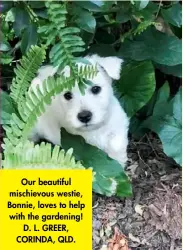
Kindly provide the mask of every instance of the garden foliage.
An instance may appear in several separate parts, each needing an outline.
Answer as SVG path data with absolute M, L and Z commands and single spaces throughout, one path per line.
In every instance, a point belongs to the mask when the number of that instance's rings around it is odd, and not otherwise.
M 102 151 L 88 144 L 79 136 L 73 136 L 62 130 L 62 150 L 57 146 L 53 147 L 48 143 L 36 145 L 28 141 L 28 136 L 37 119 L 44 111 L 44 106 L 51 103 L 51 98 L 66 89 L 72 89 L 76 79 L 82 92 L 87 83 L 84 78 L 96 75 L 96 68 L 86 63 L 84 67 L 77 69 L 76 61 L 82 61 L 82 57 L 89 53 L 97 53 L 102 56 L 110 56 L 114 55 L 124 59 L 120 80 L 114 83 L 114 90 L 127 114 L 131 118 L 130 131 L 134 137 L 138 137 L 151 130 L 158 135 L 162 143 L 164 153 L 175 160 L 175 162 L 181 165 L 182 159 L 182 94 L 181 87 L 172 95 L 169 82 L 163 82 L 159 85 L 156 81 L 156 70 L 181 79 L 182 51 L 181 31 L 182 23 L 182 7 L 178 1 L 163 2 L 139 1 L 99 1 L 33 1 L 1 2 L 1 41 L 0 45 L 1 57 L 1 64 L 5 67 L 14 67 L 14 77 L 9 90 L 2 92 L 2 113 L 1 122 L 6 132 L 3 147 L 3 166 L 7 168 L 24 167 L 44 167 L 57 168 L 93 168 L 95 175 L 93 190 L 101 194 L 109 195 L 127 196 L 131 195 L 131 183 L 119 164 L 110 158 Z M 71 75 L 68 79 L 62 75 L 49 78 L 43 85 L 43 90 L 30 88 L 30 84 L 40 66 L 43 62 L 50 63 L 61 68 L 69 64 L 71 71 Z

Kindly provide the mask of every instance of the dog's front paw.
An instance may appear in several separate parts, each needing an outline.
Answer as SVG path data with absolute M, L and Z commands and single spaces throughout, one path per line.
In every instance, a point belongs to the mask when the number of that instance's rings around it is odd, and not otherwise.
M 126 153 L 121 151 L 117 152 L 113 152 L 115 151 L 111 152 L 111 151 L 108 153 L 109 157 L 110 157 L 115 160 L 119 162 L 119 164 L 123 167 L 121 168 L 125 168 L 126 167 L 127 159 L 128 161 L 127 155 Z
M 108 155 L 112 158 L 119 162 L 122 166 L 124 169 L 125 167 L 128 159 L 127 154 L 127 147 L 128 141 L 127 137 L 119 135 L 117 137 L 116 135 L 111 138 L 110 139 L 108 146 Z
M 128 158 L 126 154 L 125 155 L 121 154 L 118 159 L 120 160 L 118 160 L 120 164 L 124 167 L 125 167 L 128 160 Z

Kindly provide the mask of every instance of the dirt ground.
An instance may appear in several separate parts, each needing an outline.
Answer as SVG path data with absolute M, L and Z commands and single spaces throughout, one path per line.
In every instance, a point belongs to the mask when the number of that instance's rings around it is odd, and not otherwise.
M 163 154 L 159 140 L 155 139 L 153 135 L 147 135 L 139 141 L 131 141 L 128 151 L 129 161 L 127 168 L 127 174 L 131 177 L 133 185 L 133 198 L 121 199 L 113 197 L 109 198 L 99 195 L 93 194 L 93 250 L 107 249 L 112 250 L 135 250 L 139 249 L 144 250 L 178 250 L 182 249 L 181 237 L 182 215 L 182 202 L 181 200 L 182 184 L 181 176 L 182 172 L 180 167 L 174 162 Z M 114 236 L 114 228 L 122 235 L 123 233 L 126 237 L 126 248 L 117 246 L 113 247 L 104 247 Z

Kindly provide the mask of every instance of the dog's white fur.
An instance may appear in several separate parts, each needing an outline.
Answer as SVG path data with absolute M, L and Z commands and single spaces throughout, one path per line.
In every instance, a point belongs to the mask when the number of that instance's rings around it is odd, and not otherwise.
M 91 63 L 97 65 L 98 71 L 97 75 L 93 79 L 89 79 L 93 85 L 101 86 L 101 92 L 96 95 L 92 94 L 91 89 L 92 85 L 87 87 L 83 96 L 77 86 L 77 84 L 72 90 L 73 98 L 69 100 L 64 99 L 64 94 L 66 91 L 53 98 L 51 105 L 46 107 L 45 113 L 39 118 L 37 123 L 31 134 L 30 139 L 36 141 L 40 138 L 46 139 L 54 144 L 61 145 L 61 141 L 60 130 L 63 126 L 69 133 L 82 136 L 86 141 L 86 142 L 99 148 L 107 153 L 112 158 L 116 160 L 123 165 L 127 160 L 128 129 L 129 123 L 128 117 L 120 105 L 116 97 L 114 96 L 112 86 L 112 79 L 119 79 L 121 67 L 123 61 L 116 57 L 107 57 L 103 58 L 97 55 L 84 57 Z M 33 86 L 40 84 L 49 76 L 53 76 L 57 71 L 57 69 L 49 65 L 41 68 L 38 73 L 37 77 L 33 80 L 32 85 Z M 83 109 L 92 112 L 92 117 L 91 122 L 88 123 L 87 126 L 78 120 L 77 116 Z M 70 75 L 70 70 L 68 66 L 62 72 L 66 77 Z M 83 65 L 80 62 L 79 65 Z

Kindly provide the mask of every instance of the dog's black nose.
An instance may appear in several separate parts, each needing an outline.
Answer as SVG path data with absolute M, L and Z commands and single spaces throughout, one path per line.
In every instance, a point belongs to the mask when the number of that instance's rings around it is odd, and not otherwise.
M 81 121 L 83 123 L 87 123 L 91 120 L 92 116 L 92 113 L 90 111 L 84 110 L 82 112 L 78 113 L 78 116 L 77 116 L 80 122 Z

